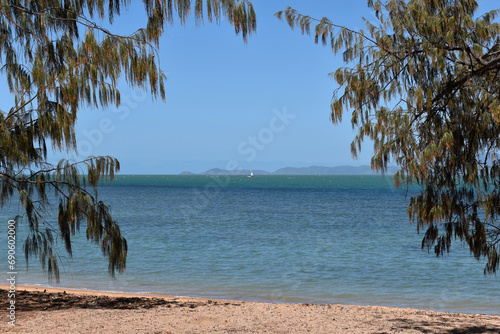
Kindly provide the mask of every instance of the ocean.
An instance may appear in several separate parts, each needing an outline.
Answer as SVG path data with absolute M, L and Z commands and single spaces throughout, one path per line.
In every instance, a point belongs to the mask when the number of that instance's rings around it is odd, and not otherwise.
M 112 185 L 99 187 L 99 198 L 109 204 L 114 217 L 118 222 L 129 246 L 126 272 L 112 279 L 107 272 L 107 262 L 97 247 L 85 240 L 85 225 L 73 242 L 74 255 L 72 259 L 61 248 L 60 255 L 61 284 L 51 283 L 35 258 L 26 266 L 22 246 L 27 226 L 21 223 L 17 230 L 16 258 L 17 284 L 98 290 L 281 303 L 328 303 L 417 308 L 427 310 L 500 315 L 500 281 L 496 275 L 483 275 L 484 262 L 477 262 L 460 242 L 454 242 L 450 253 L 438 259 L 432 251 L 421 250 L 422 233 L 417 235 L 416 226 L 409 223 L 407 212 L 410 193 L 394 187 L 391 176 L 216 176 L 184 175 L 146 176 L 119 175 Z M 14 201 L 1 209 L 0 217 L 5 223 L 19 212 L 19 204 Z M 0 244 L 0 259 L 4 253 L 4 275 L 8 277 L 7 242 Z

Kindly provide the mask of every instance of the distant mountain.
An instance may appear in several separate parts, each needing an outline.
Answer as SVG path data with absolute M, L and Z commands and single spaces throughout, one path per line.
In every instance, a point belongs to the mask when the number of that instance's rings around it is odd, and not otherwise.
M 287 167 L 279 169 L 274 172 L 269 172 L 261 170 L 253 170 L 253 175 L 373 175 L 378 174 L 367 165 L 359 166 L 346 166 L 327 167 L 323 166 L 298 167 Z M 250 175 L 250 169 L 238 170 L 230 170 L 230 171 L 217 168 L 214 168 L 198 174 L 186 171 L 181 173 L 181 175 Z M 386 174 L 390 175 L 394 174 L 398 169 L 394 167 L 390 167 Z
M 230 170 L 230 171 L 217 168 L 214 168 L 201 173 L 194 173 L 187 171 L 182 172 L 180 175 L 249 175 L 252 171 L 254 175 L 271 175 L 272 173 L 266 171 L 260 170 L 252 170 L 248 169 L 238 170 Z
M 188 171 L 184 171 L 179 174 L 181 175 L 196 175 L 198 174 Z
M 288 167 L 279 169 L 272 173 L 274 175 L 371 175 L 378 174 L 367 165 L 359 166 L 349 166 L 345 165 L 343 166 L 328 167 L 322 166 L 315 166 L 295 168 L 296 167 Z M 390 167 L 386 174 L 394 174 L 397 170 L 397 168 Z

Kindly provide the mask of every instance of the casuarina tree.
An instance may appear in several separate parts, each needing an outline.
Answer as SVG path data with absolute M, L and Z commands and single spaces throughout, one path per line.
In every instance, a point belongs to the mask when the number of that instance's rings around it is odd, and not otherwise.
M 103 253 L 109 260 L 109 271 L 111 275 L 124 270 L 126 265 L 127 243 L 106 205 L 97 198 L 97 187 L 100 182 L 112 180 L 120 166 L 116 159 L 108 156 L 88 157 L 75 161 L 64 160 L 52 164 L 47 157 L 50 150 L 76 154 L 75 125 L 80 109 L 88 107 L 101 108 L 120 105 L 119 79 L 125 80 L 132 87 L 149 89 L 154 99 L 165 99 L 164 75 L 159 66 L 158 47 L 160 38 L 177 18 L 184 25 L 188 16 L 194 14 L 197 24 L 207 18 L 210 23 L 225 18 L 245 40 L 256 28 L 256 16 L 251 2 L 244 0 L 207 0 L 204 6 L 202 1 L 177 0 L 141 1 L 147 20 L 144 28 L 126 35 L 111 31 L 113 20 L 131 4 L 129 0 L 42 0 L 38 1 L 16 0 L 0 0 L 0 58 L 1 78 L 6 82 L 1 88 L 10 91 L 13 102 L 9 109 L 0 110 L 0 204 L 4 205 L 13 200 L 19 200 L 23 211 L 16 221 L 28 224 L 28 235 L 24 243 L 25 256 L 38 258 L 50 276 L 59 280 L 58 259 L 55 243 L 61 238 L 68 254 L 72 254 L 71 240 L 83 222 L 87 239 L 99 245 Z M 56 213 L 50 213 L 55 206 Z
M 382 1 L 368 0 L 368 4 L 377 18 L 372 22 L 365 20 L 367 30 L 354 30 L 338 25 L 326 18 L 316 19 L 299 13 L 290 7 L 276 14 L 279 19 L 284 18 L 291 28 L 299 27 L 303 34 L 313 31 L 315 42 L 330 46 L 335 54 L 341 53 L 346 66 L 337 69 L 331 74 L 338 84 L 331 103 L 331 120 L 335 123 L 341 122 L 344 114 L 350 114 L 352 126 L 358 131 L 350 147 L 354 156 L 360 151 L 362 142 L 367 138 L 373 141 L 374 154 L 371 161 L 372 168 L 383 172 L 391 162 L 400 166 L 394 178 L 397 186 L 419 185 L 421 190 L 411 196 L 407 213 L 419 229 L 426 228 L 422 243 L 422 249 L 433 249 L 438 256 L 448 251 L 455 238 L 466 243 L 474 257 L 486 260 L 485 273 L 495 273 L 499 266 L 500 236 L 500 163 L 498 156 L 500 145 L 500 26 L 497 19 L 499 11 L 495 10 L 479 15 L 478 1 L 472 0 L 392 0 Z

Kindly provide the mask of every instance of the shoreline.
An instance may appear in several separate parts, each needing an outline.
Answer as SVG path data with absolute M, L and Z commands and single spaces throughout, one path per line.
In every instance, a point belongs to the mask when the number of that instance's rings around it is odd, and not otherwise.
M 427 308 L 423 308 L 408 306 L 397 306 L 378 304 L 362 303 L 324 302 L 299 301 L 299 302 L 275 300 L 257 299 L 245 299 L 218 297 L 211 297 L 183 295 L 174 295 L 151 292 L 121 291 L 105 290 L 96 290 L 84 288 L 66 287 L 58 287 L 42 285 L 26 285 L 22 284 L 16 287 L 16 291 L 34 292 L 39 293 L 43 292 L 50 293 L 64 293 L 82 296 L 104 296 L 112 298 L 137 298 L 162 299 L 167 301 L 174 300 L 192 301 L 199 302 L 216 301 L 220 303 L 252 303 L 276 305 L 335 305 L 348 307 L 352 306 L 357 307 L 376 307 L 394 309 L 411 310 L 425 312 L 431 312 L 449 314 L 474 315 L 479 315 L 496 317 L 500 318 L 500 314 L 475 312 L 451 311 Z M 9 284 L 0 284 L 0 290 L 9 290 Z
M 201 302 L 205 302 L 209 300 L 216 300 L 220 302 L 236 302 L 240 303 L 244 301 L 237 301 L 221 299 L 217 299 L 197 297 L 171 296 L 167 295 L 148 293 L 121 292 L 117 291 L 92 290 L 69 288 L 57 287 L 33 286 L 21 285 L 16 287 L 16 291 L 34 292 L 41 293 L 56 293 L 54 294 L 65 293 L 70 295 L 91 296 L 105 296 L 113 298 L 142 298 L 172 300 L 187 300 Z M 4 284 L 0 284 L 0 290 L 9 290 L 9 285 Z
M 126 290 L 96 290 L 87 287 L 65 286 L 57 286 L 41 284 L 32 285 L 21 282 L 17 289 L 29 291 L 45 291 L 56 293 L 65 291 L 82 295 L 113 296 L 127 298 L 139 297 L 154 298 L 159 298 L 167 300 L 176 299 L 194 300 L 201 301 L 212 300 L 234 302 L 274 304 L 278 305 L 283 304 L 298 305 L 302 304 L 321 305 L 331 305 L 354 306 L 368 307 L 372 306 L 392 308 L 397 309 L 409 309 L 421 311 L 432 311 L 438 313 L 460 314 L 471 315 L 500 316 L 500 311 L 495 307 L 495 313 L 490 309 L 479 309 L 465 306 L 445 308 L 426 303 L 421 305 L 412 305 L 412 303 L 399 303 L 395 302 L 391 303 L 388 299 L 378 303 L 370 299 L 359 298 L 356 300 L 317 301 L 308 299 L 269 299 L 262 297 L 252 297 L 246 294 L 238 296 L 232 295 L 215 295 L 199 293 L 191 294 L 188 292 L 177 294 L 173 293 L 171 294 L 154 291 Z M 4 284 L 0 284 L 0 290 L 8 290 L 8 285 Z
M 62 332 L 79 333 L 91 332 L 96 333 L 170 333 L 303 333 L 307 332 L 322 333 L 378 333 L 382 332 L 391 333 L 399 332 L 410 333 L 500 333 L 500 317 L 491 315 L 436 312 L 405 308 L 327 304 L 278 304 L 157 295 L 39 287 L 35 286 L 16 286 L 16 326 L 8 325 L 7 311 L 0 312 L 0 332 L 45 333 L 58 333 Z M 8 305 L 7 297 L 8 285 L 0 285 L 2 296 L 2 307 Z

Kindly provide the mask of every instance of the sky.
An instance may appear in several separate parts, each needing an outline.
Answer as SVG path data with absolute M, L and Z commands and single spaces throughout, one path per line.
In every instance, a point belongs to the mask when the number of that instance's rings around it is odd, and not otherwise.
M 325 16 L 334 22 L 356 30 L 365 28 L 362 17 L 374 22 L 375 17 L 366 4 L 366 0 L 332 1 L 253 0 L 257 18 L 257 32 L 244 43 L 240 35 L 235 35 L 233 27 L 223 19 L 219 25 L 207 23 L 197 27 L 192 16 L 183 27 L 177 22 L 167 29 L 161 40 L 159 51 L 160 65 L 167 76 L 165 101 L 152 99 L 147 92 L 128 87 L 124 81 L 121 85 L 122 105 L 118 108 L 99 109 L 85 108 L 80 111 L 76 129 L 80 158 L 92 155 L 111 155 L 121 162 L 121 174 L 177 174 L 183 171 L 202 172 L 211 168 L 264 170 L 271 171 L 284 167 L 368 165 L 373 151 L 369 142 L 364 146 L 357 160 L 352 160 L 350 144 L 355 135 L 350 123 L 350 113 L 345 113 L 343 124 L 335 125 L 330 122 L 330 104 L 336 83 L 327 75 L 342 65 L 341 55 L 334 55 L 329 47 L 314 44 L 313 36 L 302 35 L 299 30 L 292 31 L 286 23 L 278 20 L 273 14 L 289 5 L 302 13 L 317 18 Z M 146 23 L 144 11 L 139 1 L 132 1 L 131 8 L 115 21 L 111 29 L 120 34 L 129 34 Z M 491 9 L 497 4 L 495 0 L 482 0 L 479 5 Z M 0 99 L 8 99 L 2 89 Z M 50 159 L 59 159 L 62 155 L 54 154 Z

